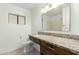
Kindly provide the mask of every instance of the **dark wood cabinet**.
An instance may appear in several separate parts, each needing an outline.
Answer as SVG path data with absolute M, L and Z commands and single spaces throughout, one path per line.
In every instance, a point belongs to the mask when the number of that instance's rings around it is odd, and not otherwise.
M 73 51 L 63 47 L 56 45 L 52 43 L 50 43 L 46 41 L 40 39 L 32 36 L 29 36 L 30 40 L 31 40 L 40 45 L 40 54 L 43 55 L 76 55 L 76 52 L 73 52 Z

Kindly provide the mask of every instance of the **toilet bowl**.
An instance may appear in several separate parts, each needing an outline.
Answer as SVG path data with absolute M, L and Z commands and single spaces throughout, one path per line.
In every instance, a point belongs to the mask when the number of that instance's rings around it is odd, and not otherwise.
M 22 44 L 23 49 L 24 47 L 24 53 L 27 53 L 33 50 L 33 42 L 29 40 L 23 43 Z

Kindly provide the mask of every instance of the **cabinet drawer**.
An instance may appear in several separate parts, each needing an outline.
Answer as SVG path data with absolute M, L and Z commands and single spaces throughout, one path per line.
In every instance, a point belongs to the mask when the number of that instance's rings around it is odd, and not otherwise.
M 45 41 L 41 41 L 41 46 L 42 46 L 54 49 L 55 50 L 54 48 L 58 48 L 54 45 L 52 45 L 52 44 Z

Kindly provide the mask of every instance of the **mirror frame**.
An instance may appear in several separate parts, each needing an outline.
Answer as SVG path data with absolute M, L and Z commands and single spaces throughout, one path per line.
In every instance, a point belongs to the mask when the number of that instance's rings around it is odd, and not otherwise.
M 57 7 L 60 7 L 62 8 L 66 6 L 69 6 L 69 31 L 66 32 L 70 32 L 71 31 L 71 3 L 65 3 L 60 5 L 60 6 L 57 6 L 56 9 Z M 43 26 L 44 27 L 44 24 L 43 24 L 43 15 L 45 15 L 45 13 L 44 13 L 41 15 L 41 22 L 42 22 L 42 31 L 48 31 L 48 30 L 44 30 Z M 65 33 L 66 31 L 64 31 Z M 48 11 L 48 12 L 50 12 Z M 53 10 L 53 9 L 52 9 Z M 51 11 L 51 10 L 50 10 Z M 47 13 L 47 12 L 46 13 Z M 52 30 L 53 31 L 53 30 Z M 63 31 L 63 30 L 62 31 Z

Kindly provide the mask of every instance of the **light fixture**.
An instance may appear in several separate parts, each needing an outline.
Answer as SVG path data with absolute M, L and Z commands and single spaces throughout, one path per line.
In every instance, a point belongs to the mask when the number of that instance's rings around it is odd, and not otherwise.
M 41 13 L 45 13 L 50 10 L 57 7 L 58 6 L 62 4 L 63 3 L 48 3 L 45 7 L 41 9 Z

